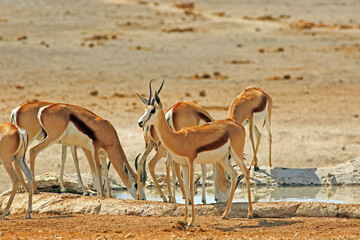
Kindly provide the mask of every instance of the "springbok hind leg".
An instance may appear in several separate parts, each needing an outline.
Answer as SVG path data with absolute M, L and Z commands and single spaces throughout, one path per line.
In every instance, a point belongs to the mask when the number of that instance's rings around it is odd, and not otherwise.
M 232 204 L 232 202 L 234 194 L 236 188 L 237 174 L 233 167 L 230 163 L 230 161 L 228 161 L 227 156 L 226 156 L 219 161 L 222 166 L 229 175 L 231 180 L 231 187 L 230 194 L 228 200 L 226 209 L 222 216 L 222 219 L 228 219 L 228 215 L 230 212 Z
M 20 168 L 16 161 L 14 163 L 14 168 L 16 172 L 16 173 L 20 179 L 21 184 L 24 189 L 25 192 L 28 192 L 29 191 L 26 183 L 25 182 Z
M 236 155 L 234 151 L 232 151 L 232 155 L 234 160 L 235 161 L 242 171 L 244 175 L 246 180 L 246 184 L 248 195 L 248 201 L 249 205 L 248 210 L 248 218 L 251 219 L 253 218 L 253 211 L 251 199 L 250 182 L 250 173 L 248 169 L 246 167 L 242 159 L 243 158 L 238 157 L 238 155 Z M 230 198 L 229 199 L 230 201 Z
M 271 157 L 272 139 L 271 128 L 271 124 L 270 120 L 269 115 L 268 115 L 265 120 L 266 128 L 267 128 L 268 136 L 269 152 L 269 167 L 272 167 Z
M 7 203 L 7 204 L 1 217 L 2 220 L 4 220 L 6 216 L 8 216 L 10 212 L 9 210 L 11 205 L 13 201 L 18 188 L 19 178 L 13 168 L 11 158 L 7 159 L 1 159 L 1 161 L 3 164 L 6 171 L 9 175 L 11 179 L 13 185 L 12 188 L 12 192 Z
M 28 209 L 26 217 L 26 219 L 31 219 L 32 207 L 32 183 L 33 175 L 25 161 L 26 160 L 22 157 L 24 156 L 18 157 L 16 155 L 15 159 L 16 163 L 20 166 L 21 169 L 24 173 L 28 181 L 28 186 L 29 190 L 28 195 L 29 193 L 28 204 Z
M 252 147 L 253 151 L 253 157 L 251 165 L 254 166 L 254 170 L 257 171 L 259 169 L 257 165 L 258 163 L 256 152 L 256 148 L 254 142 L 254 134 L 253 134 L 255 129 L 254 124 L 253 118 L 250 118 L 249 121 L 249 134 Z

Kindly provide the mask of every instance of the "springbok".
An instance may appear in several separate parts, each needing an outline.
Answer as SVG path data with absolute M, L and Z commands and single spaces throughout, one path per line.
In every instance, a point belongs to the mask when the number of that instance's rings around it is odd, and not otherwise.
M 25 154 L 27 146 L 27 134 L 25 130 L 21 129 L 14 125 L 10 123 L 0 123 L 0 161 L 9 175 L 12 181 L 12 192 L 10 196 L 4 211 L 1 218 L 4 220 L 7 215 L 9 215 L 9 210 L 14 198 L 17 191 L 20 179 L 18 174 L 23 174 L 20 172 L 16 173 L 13 167 L 13 160 L 20 168 L 23 172 L 27 178 L 28 182 L 29 195 L 28 204 L 28 210 L 26 215 L 26 219 L 30 219 L 32 210 L 32 187 L 33 175 L 25 161 Z
M 29 145 L 35 140 L 40 141 L 43 137 L 43 131 L 41 131 L 41 126 L 37 117 L 40 108 L 54 104 L 50 102 L 29 102 L 24 104 L 23 104 L 12 110 L 10 118 L 10 122 L 14 124 L 27 131 L 29 140 L 27 145 Z M 72 145 L 68 147 L 70 147 L 73 158 L 76 171 L 78 179 L 78 183 L 83 191 L 84 195 L 89 195 L 89 191 L 84 187 L 81 176 L 79 168 L 78 158 L 77 157 L 76 146 Z M 64 186 L 63 181 L 64 169 L 67 152 L 67 145 L 62 144 L 61 165 L 59 179 L 60 192 L 67 192 Z M 94 164 L 92 158 L 88 159 L 90 168 L 92 173 L 93 179 L 94 180 L 96 179 L 94 174 L 95 170 Z M 21 182 L 23 183 L 23 179 L 20 175 Z M 34 189 L 35 192 L 38 192 L 37 189 Z
M 142 128 L 153 124 L 161 142 L 171 154 L 175 162 L 181 165 L 184 177 L 184 183 L 187 189 L 185 200 L 185 216 L 184 221 L 187 222 L 188 214 L 188 199 L 187 195 L 189 191 L 192 209 L 191 210 L 191 219 L 188 225 L 192 226 L 195 218 L 194 203 L 194 164 L 206 164 L 219 162 L 230 176 L 231 180 L 231 188 L 226 209 L 222 216 L 224 219 L 228 219 L 228 215 L 230 211 L 237 181 L 237 174 L 233 167 L 229 162 L 227 158 L 228 153 L 230 152 L 234 160 L 244 173 L 248 192 L 248 199 L 249 203 L 248 212 L 248 219 L 253 217 L 249 179 L 249 171 L 246 167 L 243 161 L 243 152 L 245 140 L 245 131 L 242 125 L 232 119 L 219 120 L 204 124 L 199 126 L 185 127 L 176 132 L 172 131 L 167 123 L 161 101 L 155 90 L 155 97 L 145 109 L 145 113 L 138 121 L 138 125 Z
M 248 87 L 237 97 L 233 100 L 229 107 L 228 112 L 228 117 L 237 121 L 243 125 L 249 123 L 249 134 L 252 146 L 253 152 L 253 157 L 251 165 L 253 165 L 255 170 L 259 170 L 258 165 L 257 153 L 260 142 L 261 136 L 261 130 L 265 124 L 267 129 L 268 134 L 269 148 L 269 167 L 273 166 L 272 165 L 271 160 L 271 143 L 272 145 L 271 124 L 272 98 L 265 91 L 260 88 L 254 87 Z M 255 132 L 256 147 L 254 143 L 254 134 Z
M 110 122 L 104 119 L 87 109 L 82 107 L 68 104 L 53 104 L 39 109 L 38 118 L 45 136 L 37 145 L 30 149 L 30 167 L 33 171 L 36 154 L 51 145 L 58 142 L 67 145 L 73 145 L 82 147 L 86 155 L 94 161 L 97 178 L 95 184 L 101 197 L 104 197 L 104 190 L 102 186 L 102 177 L 106 182 L 107 192 L 107 196 L 111 198 L 111 191 L 108 176 L 108 170 L 106 166 L 106 157 L 111 162 L 117 172 L 133 198 L 136 198 L 137 186 L 136 180 L 137 176 L 130 166 L 121 145 L 116 131 Z M 144 196 L 143 191 L 140 195 Z
M 165 203 L 167 200 L 161 188 L 155 175 L 155 169 L 156 165 L 161 158 L 166 157 L 166 170 L 169 202 L 175 202 L 175 177 L 173 180 L 173 189 L 171 192 L 170 177 L 170 167 L 172 162 L 171 155 L 167 155 L 168 152 L 161 143 L 153 125 L 145 127 L 144 132 L 144 136 L 146 147 L 143 155 L 140 161 L 140 166 L 142 166 L 152 149 L 156 148 L 157 152 L 148 163 L 149 171 L 154 181 L 154 183 Z M 184 127 L 195 126 L 204 123 L 214 121 L 214 120 L 211 116 L 204 108 L 197 104 L 192 102 L 178 102 L 169 109 L 166 114 L 166 119 L 171 129 L 177 131 Z M 228 181 L 221 165 L 218 163 L 213 165 L 214 172 L 215 200 L 218 202 L 226 202 L 230 185 Z M 202 174 L 202 202 L 206 204 L 205 190 L 206 164 L 201 164 Z M 183 183 L 181 179 L 179 166 L 175 161 L 173 164 L 176 175 L 179 180 L 180 188 L 185 197 Z M 150 91 L 149 99 L 146 99 L 137 93 L 136 93 L 142 102 L 147 105 L 150 103 L 152 93 Z M 157 92 L 161 91 L 164 81 Z M 138 169 L 138 176 L 142 169 Z M 140 181 L 138 178 L 138 185 Z
M 154 181 L 154 183 L 160 194 L 164 202 L 167 200 L 155 176 L 155 166 L 162 157 L 166 158 L 166 164 L 168 193 L 169 202 L 175 202 L 175 184 L 173 184 L 173 190 L 171 190 L 170 178 L 169 175 L 171 165 L 173 165 L 176 175 L 179 180 L 180 188 L 184 196 L 184 187 L 181 178 L 179 166 L 176 162 L 172 162 L 171 156 L 162 144 L 153 126 L 147 126 L 144 131 L 144 136 L 146 143 L 146 149 L 140 161 L 140 166 L 153 148 L 157 148 L 157 152 L 148 163 L 149 171 Z M 202 121 L 207 122 L 213 121 L 212 117 L 208 114 L 206 110 L 194 103 L 190 102 L 179 102 L 171 107 L 166 116 L 167 121 L 171 129 L 179 130 L 183 127 L 199 125 Z M 225 175 L 224 170 L 220 164 L 216 163 L 214 167 L 215 191 L 215 200 L 218 202 L 226 202 L 230 185 Z M 201 164 L 202 174 L 202 202 L 206 204 L 205 190 L 206 164 Z M 143 170 L 138 168 L 138 171 Z M 175 178 L 172 182 L 175 183 Z M 176 124 L 172 123 L 176 122 Z

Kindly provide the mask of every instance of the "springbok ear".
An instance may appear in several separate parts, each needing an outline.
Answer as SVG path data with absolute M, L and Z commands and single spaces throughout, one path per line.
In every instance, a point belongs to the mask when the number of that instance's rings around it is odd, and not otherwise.
M 157 92 L 156 90 L 155 93 L 155 99 L 159 109 L 162 109 L 162 104 Z
M 135 91 L 136 94 L 140 99 L 143 103 L 147 105 L 148 104 L 148 100 L 146 99 L 136 92 Z

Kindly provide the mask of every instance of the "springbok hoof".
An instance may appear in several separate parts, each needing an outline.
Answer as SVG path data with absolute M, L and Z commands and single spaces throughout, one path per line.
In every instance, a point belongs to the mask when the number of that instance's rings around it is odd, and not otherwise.
M 253 219 L 253 217 L 254 216 L 250 215 L 246 218 L 251 219 Z
M 255 168 L 254 166 L 254 171 L 259 171 L 260 169 L 257 165 Z
M 222 220 L 229 220 L 229 218 L 225 216 L 224 217 L 223 215 Z

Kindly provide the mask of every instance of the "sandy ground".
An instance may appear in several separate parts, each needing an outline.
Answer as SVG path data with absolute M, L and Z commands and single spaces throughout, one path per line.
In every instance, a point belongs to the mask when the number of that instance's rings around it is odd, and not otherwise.
M 70 215 L 60 216 L 43 214 L 34 216 L 33 220 L 24 220 L 22 216 L 13 216 L 7 221 L 3 221 L 0 226 L 0 238 L 9 239 L 127 239 L 205 239 L 209 240 L 214 239 L 356 239 L 360 238 L 359 230 L 360 224 L 360 219 L 315 218 L 275 218 L 269 219 L 259 218 L 250 220 L 242 218 L 226 220 L 222 220 L 217 216 L 198 217 L 194 227 L 184 227 L 178 217 L 148 217 L 126 216 L 96 215 Z
M 102 0 L 22 1 L 3 0 L 0 4 L 0 86 L 3 93 L 0 97 L 0 122 L 7 122 L 12 109 L 23 103 L 34 100 L 71 103 L 85 107 L 110 121 L 116 128 L 124 150 L 132 165 L 134 157 L 144 148 L 142 131 L 136 124 L 137 120 L 143 113 L 144 106 L 135 95 L 135 91 L 147 96 L 149 79 L 155 79 L 154 86 L 159 85 L 162 79 L 167 79 L 161 95 L 164 106 L 168 107 L 181 100 L 193 101 L 203 106 L 217 119 L 226 118 L 228 105 L 247 86 L 260 86 L 273 97 L 274 104 L 272 118 L 273 152 L 273 167 L 318 167 L 340 163 L 354 158 L 360 154 L 360 21 L 358 17 L 360 5 L 358 0 L 342 1 L 304 1 L 297 3 L 290 1 L 220 1 L 193 1 L 193 7 L 166 0 L 155 1 Z M 36 160 L 35 174 L 51 171 L 60 171 L 60 146 L 55 145 L 39 154 Z M 268 154 L 267 135 L 264 128 L 262 142 L 259 152 L 259 165 L 267 165 Z M 10 188 L 11 184 L 4 169 L 0 168 L 0 192 Z M 81 172 L 89 172 L 84 156 L 79 152 Z M 75 171 L 70 159 L 66 167 L 66 172 L 71 174 Z M 246 142 L 246 152 L 251 160 L 250 143 Z M 161 162 L 158 171 L 163 171 L 165 166 Z M 111 174 L 118 177 L 112 169 Z

